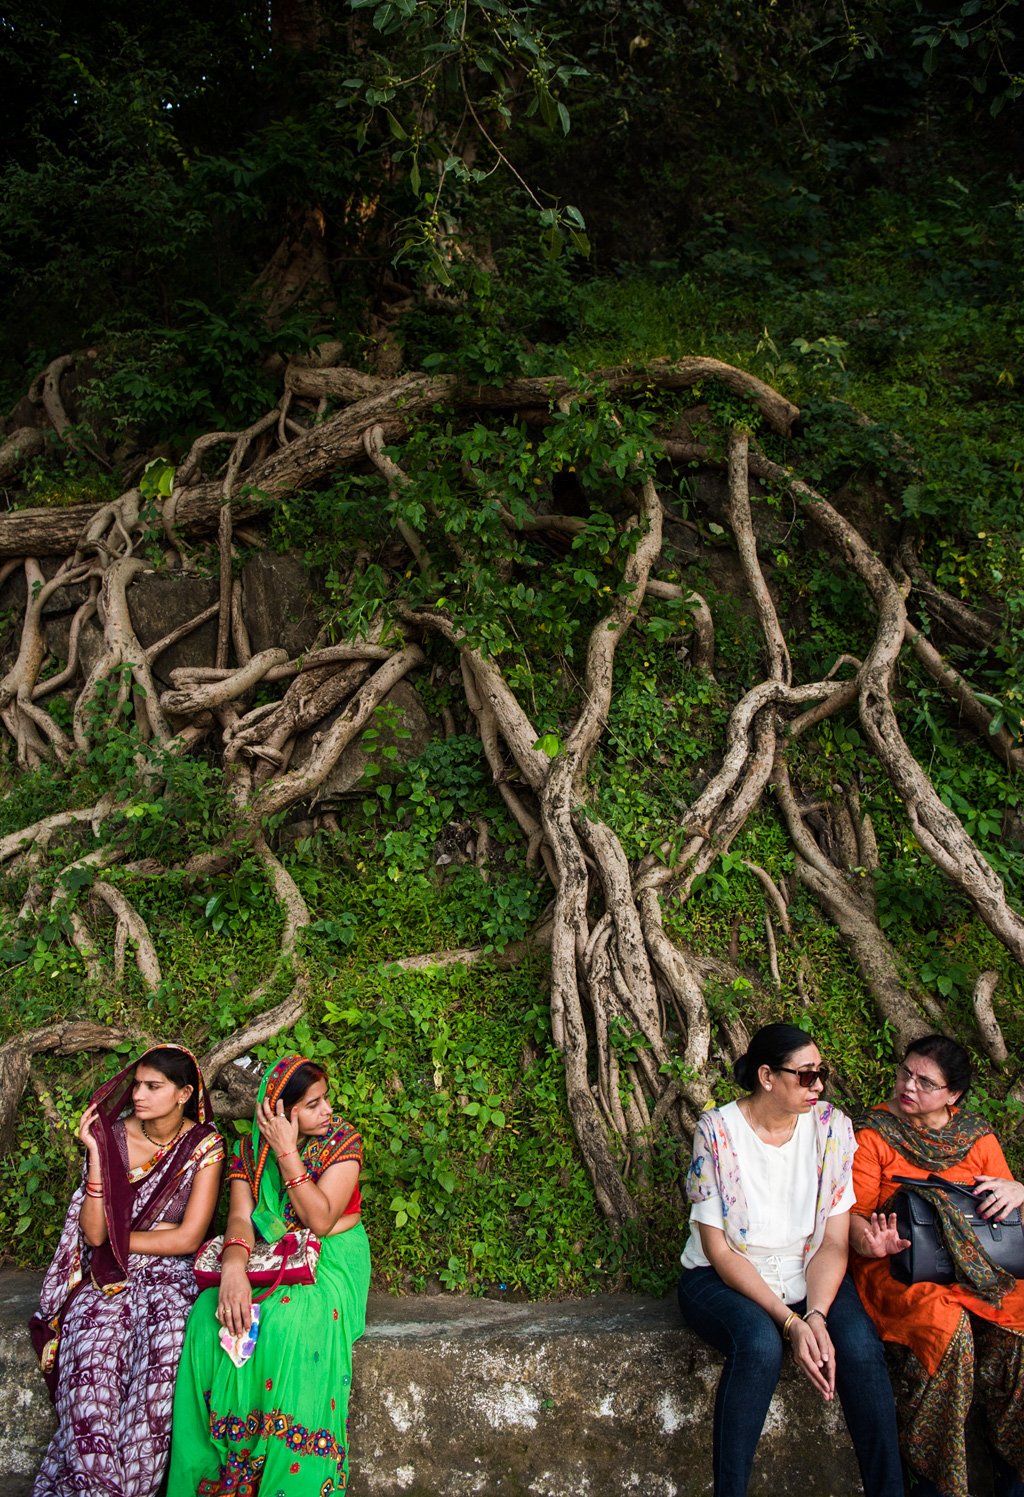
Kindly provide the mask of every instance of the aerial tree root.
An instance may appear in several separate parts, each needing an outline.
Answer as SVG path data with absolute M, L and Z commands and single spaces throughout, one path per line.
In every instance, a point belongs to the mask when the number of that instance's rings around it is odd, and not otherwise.
M 892 1025 L 901 1049 L 932 1027 L 922 1013 L 923 994 L 917 993 L 917 1004 L 908 989 L 908 979 L 901 973 L 894 953 L 877 922 L 871 900 L 871 874 L 877 863 L 863 863 L 859 857 L 839 867 L 824 853 L 808 827 L 795 798 L 784 759 L 777 763 L 772 783 L 797 855 L 796 874 L 836 925 L 874 999 L 880 1017 Z M 830 816 L 835 808 L 827 806 L 820 809 Z
M 919 661 L 928 674 L 956 705 L 963 720 L 1006 768 L 1012 771 L 1024 769 L 1024 748 L 1015 741 L 1005 726 L 1000 726 L 993 732 L 994 715 L 979 699 L 967 681 L 908 619 L 906 625 L 906 637 Z
M 202 746 L 222 762 L 233 822 L 223 845 L 181 861 L 192 877 L 210 877 L 248 856 L 260 866 L 283 920 L 277 958 L 248 995 L 242 1027 L 208 1046 L 203 1062 L 223 1116 L 251 1111 L 256 1079 L 238 1060 L 302 1017 L 310 996 L 301 940 L 312 914 L 276 851 L 270 827 L 298 806 L 315 807 L 320 789 L 395 685 L 424 664 L 427 638 L 461 671 L 467 720 L 478 734 L 496 791 L 524 837 L 527 862 L 552 884 L 553 904 L 531 939 L 489 959 L 506 962 L 540 946 L 550 951 L 552 1033 L 564 1059 L 569 1111 L 603 1213 L 618 1226 L 642 1211 L 654 1144 L 662 1133 L 683 1146 L 710 1094 L 709 1067 L 744 1047 L 743 1020 L 713 1016 L 705 986 L 759 980 L 737 965 L 738 941 L 729 953 L 700 952 L 671 935 L 675 915 L 732 846 L 769 790 L 795 855 L 795 876 L 838 930 L 882 1017 L 902 1043 L 945 1018 L 942 1006 L 907 973 L 877 921 L 873 876 L 880 862 L 874 830 L 853 783 L 807 794 L 794 780 L 794 746 L 829 714 L 855 711 L 879 770 L 896 790 L 918 843 L 1016 960 L 1024 961 L 1024 926 L 993 869 L 915 760 L 901 734 L 891 689 L 900 652 L 907 647 L 1008 769 L 1019 768 L 1023 750 L 1003 728 L 998 734 L 975 690 L 908 618 L 904 593 L 911 586 L 930 617 L 984 644 L 989 623 L 928 583 L 911 546 L 900 549 L 897 577 L 826 498 L 757 450 L 741 428 L 725 432 L 724 451 L 666 434 L 660 463 L 724 468 L 727 494 L 724 513 L 762 644 L 763 675 L 733 703 L 719 754 L 661 851 L 631 863 L 615 830 L 597 815 L 590 783 L 614 698 L 616 649 L 651 601 L 671 599 L 689 608 L 689 666 L 710 676 L 715 664 L 715 622 L 705 597 L 656 575 L 672 519 L 658 492 L 662 468 L 641 464 L 621 481 L 617 523 L 626 548 L 623 584 L 591 629 L 576 701 L 550 753 L 502 666 L 467 635 L 446 603 L 395 603 L 401 637 L 380 618 L 368 638 L 315 647 L 296 660 L 278 647 L 252 652 L 232 568 L 239 523 L 355 464 L 377 470 L 393 496 L 412 482 L 394 453 L 419 415 L 438 404 L 474 420 L 490 412 L 541 426 L 589 396 L 562 379 L 520 379 L 494 389 L 418 372 L 391 380 L 331 365 L 332 354 L 288 366 L 281 401 L 247 429 L 200 436 L 180 466 L 157 523 L 176 563 L 194 567 L 193 545 L 211 547 L 220 575 L 217 603 L 145 649 L 133 629 L 127 591 L 147 566 L 138 553 L 147 519 L 137 487 L 107 506 L 0 514 L 0 588 L 20 574 L 26 594 L 18 652 L 0 682 L 0 719 L 20 766 L 72 761 L 92 748 L 104 713 L 128 707 L 140 737 L 135 789 L 45 817 L 0 839 L 0 864 L 27 881 L 21 918 L 59 913 L 88 974 L 119 986 L 131 952 L 140 983 L 152 994 L 163 984 L 158 944 L 132 899 L 131 882 L 167 871 L 129 858 L 123 814 L 140 787 L 158 791 L 169 762 Z M 842 654 L 822 680 L 796 681 L 787 637 L 761 566 L 751 480 L 786 493 L 824 537 L 830 557 L 865 584 L 876 609 L 875 635 L 863 661 Z M 711 379 L 750 401 L 773 432 L 788 435 L 799 412 L 786 398 L 744 372 L 705 358 L 599 372 L 601 390 L 624 404 L 646 388 L 672 393 Z M 0 1046 L 0 1139 L 9 1135 L 35 1053 L 69 1054 L 144 1039 L 133 1031 L 70 1023 L 31 1031 Z M 754 878 L 763 898 L 766 981 L 814 1006 L 815 976 L 792 946 L 791 886 L 747 858 L 729 876 Z M 587 519 L 505 504 L 499 477 L 467 470 L 468 503 L 493 505 L 509 534 L 547 536 L 563 550 L 587 530 Z M 395 537 L 427 584 L 442 575 L 441 548 L 465 570 L 477 565 L 471 534 L 448 536 L 432 511 L 421 532 L 400 518 Z M 42 609 L 59 586 L 86 586 L 72 621 L 67 664 L 47 677 Z M 174 670 L 170 689 L 158 690 L 153 665 L 165 648 L 214 617 L 218 636 L 210 664 Z M 997 1069 L 1010 1061 L 993 1005 L 994 973 L 980 976 L 973 998 L 979 1041 Z M 64 442 L 81 442 L 61 400 L 62 365 L 39 380 L 34 405 Z M 84 677 L 77 658 L 80 629 L 94 613 L 103 625 L 103 653 Z M 479 961 L 479 947 L 402 958 L 406 970 Z M 492 876 L 487 817 L 478 822 L 472 856 L 484 877 Z M 35 440 L 15 432 L 0 448 L 0 477 Z M 43 704 L 60 692 L 71 709 L 71 737 Z M 230 449 L 220 477 L 208 476 L 218 447 Z M 314 420 L 325 401 L 341 408 Z
M 386 657 L 370 680 L 355 691 L 302 770 L 278 776 L 272 787 L 257 785 L 254 773 L 243 764 L 228 767 L 238 816 L 231 841 L 235 850 L 214 858 L 231 866 L 243 846 L 262 866 L 283 916 L 283 932 L 275 964 L 247 997 L 247 1005 L 258 1012 L 250 1022 L 208 1050 L 201 1060 L 208 1084 L 215 1090 L 223 1072 L 228 1081 L 214 1093 L 223 1117 L 251 1115 L 256 1086 L 232 1062 L 252 1048 L 295 1024 L 304 1012 L 310 989 L 299 949 L 301 931 L 310 924 L 310 912 L 296 884 L 268 844 L 261 829 L 265 820 L 309 796 L 327 776 L 347 746 L 358 736 L 392 686 L 424 658 L 418 645 L 394 653 L 360 645 L 345 648 L 327 671 L 352 677 L 354 655 L 358 672 L 365 673 L 364 655 Z M 65 866 L 57 876 L 52 904 L 63 909 L 71 940 L 92 982 L 120 985 L 128 942 L 134 947 L 136 965 L 146 989 L 155 993 L 163 982 L 156 947 L 148 928 L 121 888 L 97 878 L 91 886 L 94 898 L 115 916 L 114 952 L 109 966 L 96 936 L 79 909 L 64 897 L 63 884 L 72 867 L 108 867 L 124 858 L 114 842 Z M 102 1048 L 104 1035 L 117 1037 L 105 1048 L 115 1048 L 125 1034 L 96 1025 L 85 1031 L 43 1031 L 25 1041 L 11 1040 L 7 1062 L 0 1053 L 0 1123 L 3 1127 L 6 1086 L 12 1117 L 29 1077 L 27 1056 L 45 1049 L 68 1053 L 73 1036 L 83 1039 L 79 1049 Z M 34 844 L 46 847 L 53 835 L 85 826 L 99 835 L 106 821 L 126 804 L 108 796 L 94 806 L 51 816 L 2 841 L 0 861 L 29 857 Z M 268 651 L 245 681 L 259 680 L 272 669 L 289 665 L 298 679 L 302 663 L 288 663 L 286 651 Z M 267 1011 L 258 1011 L 284 980 L 290 982 L 288 994 Z M 180 747 L 184 734 L 164 743 L 172 751 Z M 150 711 L 149 698 L 141 697 L 136 710 Z M 297 725 L 302 720 L 291 703 L 289 720 Z M 208 711 L 208 700 L 202 698 L 198 710 Z M 237 687 L 239 671 L 227 678 Z M 259 744 L 249 750 L 257 763 Z
M 807 484 L 762 457 L 751 468 L 760 476 L 787 488 L 867 587 L 878 610 L 878 627 L 874 642 L 858 675 L 858 716 L 876 756 L 904 804 L 911 830 L 929 856 L 971 903 L 982 920 L 1018 962 L 1024 963 L 1024 920 L 1008 903 L 1003 883 L 966 832 L 958 817 L 943 803 L 928 776 L 910 752 L 900 730 L 891 695 L 892 674 L 906 636 L 906 615 L 903 597 L 894 579 L 853 526 Z
M 87 1021 L 65 1021 L 55 1025 L 36 1028 L 22 1033 L 0 1045 L 0 1151 L 10 1148 L 16 1126 L 18 1109 L 30 1074 L 32 1056 L 46 1052 L 60 1056 L 76 1057 L 84 1052 L 113 1050 L 123 1043 L 141 1041 L 142 1037 L 136 1030 L 111 1027 Z

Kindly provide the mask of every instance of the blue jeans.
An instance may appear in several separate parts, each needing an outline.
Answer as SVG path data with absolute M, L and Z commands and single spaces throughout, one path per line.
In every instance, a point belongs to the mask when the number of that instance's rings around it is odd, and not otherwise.
M 684 1270 L 677 1285 L 680 1308 L 687 1326 L 726 1357 L 717 1390 L 713 1425 L 714 1497 L 745 1497 L 760 1435 L 781 1370 L 784 1343 L 776 1324 L 766 1311 L 724 1283 L 712 1267 Z M 828 1315 L 828 1331 L 836 1350 L 836 1388 L 858 1460 L 864 1490 L 868 1497 L 902 1497 L 904 1492 L 893 1395 L 882 1345 L 848 1275 L 842 1282 Z

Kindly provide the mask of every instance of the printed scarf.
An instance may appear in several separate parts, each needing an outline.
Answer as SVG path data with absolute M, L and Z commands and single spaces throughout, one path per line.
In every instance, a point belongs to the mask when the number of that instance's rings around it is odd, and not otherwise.
M 913 1167 L 938 1173 L 961 1164 L 975 1143 L 992 1131 L 987 1122 L 971 1112 L 957 1111 L 942 1129 L 917 1129 L 907 1120 L 898 1117 L 883 1107 L 871 1112 L 859 1125 L 872 1128 Z M 935 1208 L 945 1244 L 953 1260 L 957 1280 L 988 1303 L 999 1304 L 1005 1295 L 1016 1288 L 1016 1280 L 988 1256 L 964 1213 L 946 1191 L 930 1188 L 922 1181 L 921 1186 L 904 1184 L 901 1188 L 926 1200 Z M 882 1208 L 886 1213 L 894 1210 L 892 1197 Z

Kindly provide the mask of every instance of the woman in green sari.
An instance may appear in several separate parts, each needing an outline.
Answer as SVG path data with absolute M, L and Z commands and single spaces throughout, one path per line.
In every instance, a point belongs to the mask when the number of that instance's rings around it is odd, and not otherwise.
M 168 1497 L 325 1497 L 348 1490 L 347 1416 L 354 1341 L 363 1333 L 370 1274 L 369 1245 L 360 1220 L 359 1172 L 363 1153 L 359 1134 L 331 1109 L 324 1072 L 312 1062 L 293 1054 L 278 1060 L 261 1082 L 252 1132 L 229 1165 L 230 1199 L 220 1286 L 201 1293 L 190 1316 L 176 1389 Z M 260 1304 L 255 1345 L 238 1346 L 253 1324 L 253 1301 L 246 1268 L 256 1237 L 272 1242 L 305 1225 L 322 1241 L 315 1284 L 281 1286 Z

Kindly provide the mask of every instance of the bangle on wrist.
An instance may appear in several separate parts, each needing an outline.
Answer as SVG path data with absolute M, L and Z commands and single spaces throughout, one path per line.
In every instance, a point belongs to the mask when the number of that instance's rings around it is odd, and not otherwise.
M 220 1256 L 222 1260 L 223 1254 L 229 1247 L 238 1246 L 245 1248 L 247 1259 L 251 1256 L 252 1248 L 246 1239 L 239 1237 L 231 1237 L 225 1239 Z
M 825 1312 L 819 1308 L 814 1307 L 807 1310 L 801 1318 L 807 1323 L 812 1315 L 817 1315 L 821 1317 L 823 1321 L 827 1324 L 827 1316 Z
M 302 1184 L 310 1182 L 311 1178 L 307 1170 L 300 1175 L 292 1179 L 285 1182 L 285 1189 L 290 1190 Z
M 789 1329 L 793 1322 L 798 1318 L 796 1311 L 790 1311 L 787 1316 L 781 1328 L 781 1334 L 784 1339 L 789 1339 L 788 1335 Z
M 93 1199 L 102 1198 L 104 1194 L 104 1189 L 102 1183 L 95 1183 L 87 1180 L 85 1187 L 86 1195 Z

